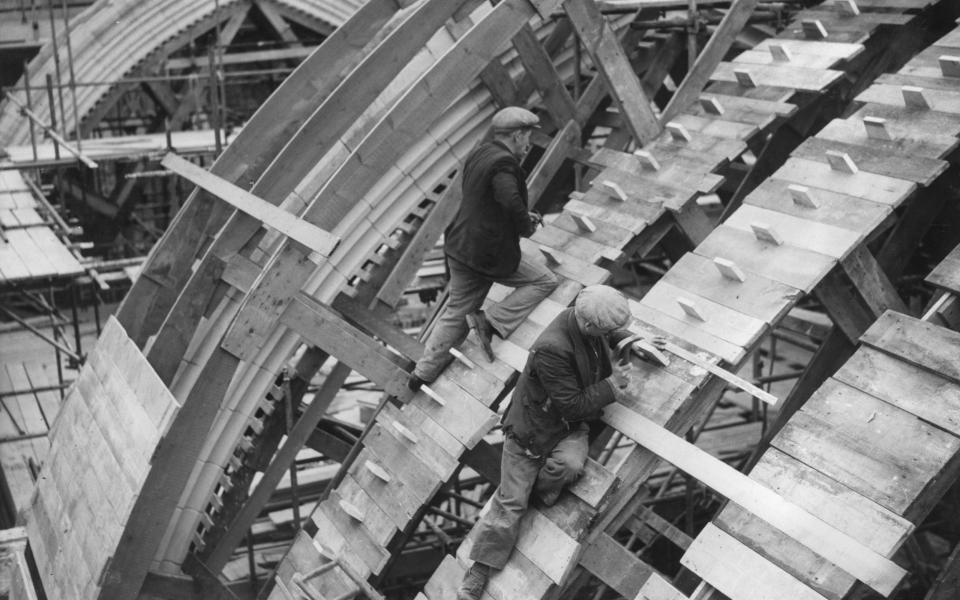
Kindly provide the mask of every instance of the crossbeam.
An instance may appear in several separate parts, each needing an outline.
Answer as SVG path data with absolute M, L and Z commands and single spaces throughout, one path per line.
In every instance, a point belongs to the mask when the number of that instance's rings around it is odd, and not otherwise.
M 172 153 L 167 153 L 161 162 L 163 166 L 257 220 L 274 229 L 309 249 L 323 256 L 329 256 L 336 248 L 339 243 L 339 238 L 304 220 L 299 219 L 293 214 L 282 209 Z

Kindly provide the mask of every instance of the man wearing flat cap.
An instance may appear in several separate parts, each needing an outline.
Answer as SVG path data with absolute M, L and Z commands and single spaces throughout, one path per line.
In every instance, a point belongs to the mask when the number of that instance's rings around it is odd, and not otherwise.
M 627 383 L 625 373 L 612 367 L 610 352 L 621 341 L 631 342 L 635 338 L 624 328 L 630 318 L 628 303 L 621 293 L 609 286 L 595 285 L 583 288 L 572 307 L 561 312 L 546 328 L 532 346 L 503 421 L 504 440 L 501 468 L 501 482 L 485 513 L 476 526 L 476 535 L 470 557 L 475 562 L 467 571 L 458 591 L 457 600 L 479 600 L 492 571 L 502 569 L 510 556 L 519 532 L 519 521 L 527 509 L 531 495 L 534 491 L 543 505 L 554 504 L 563 488 L 573 483 L 581 476 L 588 453 L 588 422 L 601 417 L 601 408 L 618 399 Z
M 525 173 L 519 161 L 529 151 L 531 130 L 539 124 L 538 116 L 520 107 L 508 107 L 497 112 L 492 119 L 493 139 L 478 146 L 465 161 L 462 178 L 462 199 L 457 214 L 445 232 L 444 246 L 450 278 L 447 303 L 425 344 L 424 355 L 417 363 L 408 384 L 413 390 L 433 381 L 451 360 L 450 349 L 462 343 L 471 327 L 476 331 L 488 359 L 492 362 L 494 358 L 490 342 L 493 334 L 505 338 L 511 334 L 537 305 L 556 288 L 558 281 L 551 271 L 521 252 L 519 240 L 532 234 L 540 222 L 539 215 L 529 212 Z M 484 311 L 479 310 L 493 282 L 516 288 L 505 298 Z

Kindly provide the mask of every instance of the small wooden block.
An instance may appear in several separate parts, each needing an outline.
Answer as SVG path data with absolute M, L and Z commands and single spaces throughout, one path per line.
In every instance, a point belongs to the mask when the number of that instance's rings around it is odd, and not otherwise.
M 858 168 L 848 154 L 842 152 L 831 150 L 827 150 L 826 155 L 829 163 L 832 170 L 854 174 L 858 172 Z
M 751 73 L 745 69 L 734 69 L 734 75 L 739 85 L 749 88 L 753 88 L 757 87 L 756 81 L 753 78 Z
M 706 113 L 716 115 L 722 115 L 724 111 L 723 107 L 717 98 L 712 96 L 702 96 L 699 100 L 702 108 Z
M 633 343 L 632 348 L 648 360 L 662 367 L 669 366 L 670 362 L 667 356 L 657 348 L 648 342 L 643 340 L 639 340 Z
M 669 132 L 673 140 L 681 142 L 688 142 L 692 140 L 692 137 L 687 129 L 682 124 L 671 122 L 666 125 L 667 132 Z
M 705 317 L 701 313 L 694 302 L 686 298 L 678 297 L 676 301 L 687 315 L 699 321 L 706 321 Z
M 427 385 L 422 385 L 421 390 L 429 397 L 440 406 L 446 406 L 446 401 L 441 397 L 431 388 Z
M 778 246 L 784 243 L 782 236 L 780 236 L 778 232 L 768 225 L 761 223 L 751 223 L 750 226 L 753 231 L 755 236 L 758 240 L 768 242 Z
M 770 44 L 769 49 L 774 62 L 791 62 L 792 56 L 789 50 L 786 46 L 779 44 Z
M 645 164 L 655 171 L 660 171 L 660 166 L 659 162 L 655 159 L 651 153 L 645 150 L 638 149 L 633 152 L 633 155 L 637 157 Z
M 414 444 L 418 443 L 419 439 L 412 431 L 397 421 L 392 422 L 392 426 L 401 436 L 405 438 L 409 441 Z
M 903 86 L 902 90 L 905 106 L 911 108 L 924 110 L 931 108 L 926 98 L 923 93 L 924 89 L 920 87 L 912 86 Z
M 540 245 L 538 247 L 540 251 L 544 256 L 549 264 L 555 265 L 559 265 L 563 263 L 562 259 L 551 249 L 545 246 Z
M 698 196 L 696 200 L 697 205 L 702 207 L 709 206 L 718 206 L 722 204 L 721 200 L 718 194 L 703 194 L 705 195 Z
M 359 522 L 363 522 L 365 515 L 359 508 L 345 500 L 341 499 L 338 503 L 341 509 L 352 519 Z
M 789 184 L 788 190 L 793 200 L 794 204 L 807 208 L 816 209 L 820 207 L 820 205 L 808 187 L 796 184 Z
M 455 348 L 451 348 L 449 351 L 454 358 L 464 364 L 467 368 L 472 369 L 476 367 L 476 364 L 465 355 L 459 350 Z
M 856 16 L 860 14 L 860 10 L 855 0 L 834 0 L 834 4 L 842 14 L 849 16 Z
M 942 55 L 938 59 L 943 77 L 960 77 L 960 56 Z
M 618 184 L 609 180 L 604 180 L 599 183 L 606 191 L 617 199 L 624 202 L 628 200 L 628 196 Z
M 803 32 L 806 39 L 811 40 L 821 40 L 828 37 L 828 33 L 820 20 L 805 20 L 801 22 Z
M 744 282 L 746 279 L 744 272 L 731 260 L 719 257 L 716 257 L 713 262 L 723 277 L 738 282 Z
M 867 116 L 862 119 L 869 139 L 888 141 L 893 140 L 889 132 L 886 128 L 886 119 L 875 117 Z
M 585 233 L 591 233 L 596 231 L 596 225 L 586 216 L 573 213 L 569 213 L 572 219 L 580 230 Z
M 365 468 L 373 474 L 377 478 L 381 480 L 385 483 L 389 483 L 392 478 L 388 472 L 380 466 L 368 459 L 364 464 Z

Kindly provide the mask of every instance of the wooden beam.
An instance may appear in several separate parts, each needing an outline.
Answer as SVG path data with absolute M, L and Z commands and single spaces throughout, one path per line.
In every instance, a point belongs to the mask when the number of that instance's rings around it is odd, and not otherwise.
M 274 229 L 312 251 L 324 256 L 331 254 L 339 243 L 339 238 L 297 217 L 293 214 L 276 206 L 172 153 L 167 153 L 160 163 L 177 174 L 268 226 Z
M 376 312 L 346 294 L 341 293 L 334 299 L 332 306 L 358 327 L 375 336 L 396 350 L 409 360 L 417 362 L 424 353 L 424 344 L 405 332 Z
M 361 331 L 344 320 L 335 311 L 300 292 L 288 305 L 281 318 L 281 322 L 312 344 L 319 347 L 384 388 L 387 393 L 400 397 L 409 393 L 406 387 L 407 372 L 398 364 L 402 359 Z
M 640 589 L 653 572 L 652 568 L 607 534 L 602 534 L 589 544 L 584 547 L 583 553 L 580 558 L 580 564 L 606 585 L 625 598 L 636 598 Z
M 269 1 L 255 0 L 255 4 L 257 8 L 265 18 L 271 29 L 284 41 L 292 45 L 300 46 L 300 42 L 289 25 Z
M 574 119 L 576 115 L 576 108 L 573 100 L 559 76 L 550 57 L 543 48 L 530 25 L 526 23 L 513 39 L 512 43 L 526 71 L 533 81 L 540 94 L 542 102 L 558 127 Z
M 606 419 L 617 423 L 620 431 L 706 485 L 769 523 L 884 595 L 890 595 L 906 574 L 906 570 L 842 532 L 829 525 L 728 465 L 620 404 L 613 404 L 604 409 Z
M 698 98 L 713 72 L 720 63 L 758 4 L 758 0 L 736 0 L 732 5 L 703 49 L 692 67 L 664 110 L 660 118 L 660 123 L 664 126 L 684 109 Z
M 615 33 L 603 17 L 593 0 L 564 0 L 563 6 L 568 16 L 574 25 L 583 44 L 607 85 L 617 105 L 625 124 L 638 144 L 642 146 L 650 142 L 659 135 L 662 128 L 651 107 L 651 103 L 630 63 Z
M 287 435 L 286 439 L 241 510 L 235 517 L 217 544 L 200 555 L 201 560 L 211 572 L 219 574 L 230 558 L 234 550 L 247 533 L 283 477 L 288 471 L 293 460 L 311 435 L 351 372 L 351 368 L 342 362 L 338 362 L 331 371 L 307 408 Z
M 536 204 L 551 181 L 572 151 L 580 148 L 580 127 L 576 120 L 569 120 L 557 133 L 532 172 L 527 178 L 528 194 L 528 199 L 531 210 Z
M 930 588 L 923 600 L 951 600 L 956 597 L 957 591 L 960 587 L 960 543 L 953 550 L 950 555 L 936 580 Z

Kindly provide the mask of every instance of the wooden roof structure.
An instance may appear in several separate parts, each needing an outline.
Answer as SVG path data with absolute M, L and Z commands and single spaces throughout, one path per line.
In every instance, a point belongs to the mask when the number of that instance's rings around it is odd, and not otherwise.
M 457 205 L 459 164 L 485 131 L 496 105 L 537 103 L 545 118 L 543 154 L 527 181 L 535 203 L 566 159 L 591 168 L 589 182 L 571 196 L 556 219 L 525 242 L 564 282 L 511 337 L 494 345 L 498 360 L 487 364 L 471 341 L 439 380 L 401 405 L 383 402 L 359 449 L 278 568 L 271 598 L 366 596 L 431 501 L 497 421 L 495 411 L 539 332 L 584 286 L 610 280 L 608 265 L 647 253 L 673 235 L 682 241 L 674 266 L 641 300 L 630 303 L 636 332 L 667 336 L 678 353 L 666 368 L 638 362 L 629 388 L 636 401 L 606 410 L 605 422 L 639 444 L 614 470 L 591 461 L 586 476 L 551 508 L 530 510 L 512 562 L 492 579 L 486 596 L 495 600 L 564 597 L 592 574 L 625 596 L 660 600 L 686 597 L 612 537 L 636 512 L 639 487 L 665 457 L 734 501 L 688 546 L 684 564 L 704 581 L 693 597 L 763 598 L 757 576 L 787 598 L 841 598 L 857 580 L 888 596 L 905 574 L 888 558 L 957 474 L 957 433 L 916 406 L 905 406 L 863 371 L 900 369 L 904 380 L 951 390 L 959 382 L 944 357 L 925 345 L 952 349 L 957 334 L 909 316 L 887 277 L 902 267 L 904 249 L 922 233 L 960 128 L 952 103 L 958 88 L 953 33 L 868 88 L 897 44 L 916 35 L 918 15 L 938 9 L 936 0 L 860 0 L 804 10 L 782 34 L 727 62 L 721 60 L 757 2 L 737 0 L 669 104 L 657 115 L 648 99 L 664 78 L 655 57 L 671 48 L 664 42 L 638 73 L 627 50 L 638 41 L 626 18 L 605 19 L 593 0 L 503 0 L 494 6 L 475 0 L 368 1 L 284 82 L 208 172 L 170 155 L 163 164 L 199 186 L 156 248 L 72 390 L 51 436 L 51 455 L 28 512 L 28 530 L 46 588 L 76 598 L 134 598 L 148 573 L 219 572 L 264 503 L 258 489 L 221 532 L 212 527 L 243 449 L 255 443 L 277 372 L 302 342 L 318 348 L 336 365 L 263 476 L 278 479 L 351 370 L 359 371 L 394 395 L 403 397 L 406 369 L 423 348 L 384 320 Z M 679 438 L 710 411 L 728 384 L 713 366 L 736 369 L 801 297 L 813 292 L 822 301 L 847 344 L 862 338 L 863 348 L 804 405 L 788 398 L 787 420 L 750 477 L 718 469 Z M 697 200 L 722 185 L 729 163 L 768 140 L 812 127 L 810 114 L 835 118 L 783 160 L 714 227 Z M 449 597 L 467 562 L 469 539 L 439 567 L 421 595 L 429 600 Z M 576 99 L 565 84 L 578 71 L 570 38 L 576 32 L 594 70 Z M 615 126 L 604 148 L 585 152 L 581 136 L 597 123 Z M 751 560 L 749 587 L 725 560 Z M 851 96 L 860 92 L 861 112 L 839 119 Z M 882 235 L 887 241 L 878 252 L 866 245 Z M 69 483 L 70 472 L 85 472 L 81 485 Z M 609 95 L 613 111 L 597 111 Z

